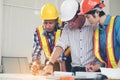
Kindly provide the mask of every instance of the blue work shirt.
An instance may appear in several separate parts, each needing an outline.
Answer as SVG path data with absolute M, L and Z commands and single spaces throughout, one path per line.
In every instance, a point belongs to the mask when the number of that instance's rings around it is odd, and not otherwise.
M 100 52 L 101 56 L 103 59 L 103 60 L 107 62 L 107 56 L 106 52 L 107 54 L 106 49 L 106 39 L 107 27 L 110 23 L 111 16 L 109 15 L 107 15 L 105 21 L 104 22 L 104 26 L 103 27 L 99 24 L 98 26 L 100 34 Z M 117 63 L 120 57 L 120 16 L 119 16 L 115 19 L 114 24 L 114 29 L 113 33 L 114 33 L 113 37 L 114 41 L 113 39 L 114 44 L 113 49 L 114 47 L 114 53 Z

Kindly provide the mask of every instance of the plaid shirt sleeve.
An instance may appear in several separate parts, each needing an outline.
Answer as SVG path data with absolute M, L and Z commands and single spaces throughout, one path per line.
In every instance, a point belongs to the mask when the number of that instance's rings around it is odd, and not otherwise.
M 40 58 L 41 54 L 41 45 L 40 47 L 38 36 L 37 31 L 35 31 L 34 36 L 33 48 L 32 59 L 33 60 L 37 60 L 35 59 L 40 60 L 41 56 Z

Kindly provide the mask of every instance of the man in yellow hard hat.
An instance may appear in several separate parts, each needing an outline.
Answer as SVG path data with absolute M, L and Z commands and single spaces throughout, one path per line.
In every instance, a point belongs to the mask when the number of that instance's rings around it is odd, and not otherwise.
M 34 51 L 32 55 L 32 63 L 30 69 L 32 73 L 32 74 L 36 75 L 38 73 L 41 66 L 41 64 L 40 66 L 41 62 L 40 59 L 42 58 L 41 55 L 43 50 L 44 53 L 46 58 L 46 62 L 50 59 L 51 55 L 51 54 L 56 43 L 61 34 L 62 28 L 60 24 L 57 22 L 59 22 L 58 19 L 58 13 L 56 7 L 52 4 L 45 4 L 42 8 L 41 10 L 40 17 L 43 21 L 43 24 L 40 26 L 36 28 L 36 31 L 34 35 Z M 55 60 L 54 69 L 55 71 L 59 71 L 61 69 L 62 71 L 66 71 L 65 63 L 64 60 L 66 60 L 67 61 L 65 56 L 69 55 L 70 51 L 69 48 L 67 48 L 64 53 L 64 54 L 60 56 L 60 57 L 56 62 Z M 64 67 L 62 68 L 59 67 L 59 63 L 61 63 L 60 65 Z M 67 63 L 70 64 L 70 63 L 71 62 Z

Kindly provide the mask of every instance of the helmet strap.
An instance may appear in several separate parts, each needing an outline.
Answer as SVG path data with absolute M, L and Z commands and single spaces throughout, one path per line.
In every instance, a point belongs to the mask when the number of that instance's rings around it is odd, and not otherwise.
M 77 13 L 81 12 L 80 11 L 80 3 L 78 1 L 78 8 Z
M 102 11 L 103 10 L 99 7 L 97 7 L 93 9 L 92 10 Z

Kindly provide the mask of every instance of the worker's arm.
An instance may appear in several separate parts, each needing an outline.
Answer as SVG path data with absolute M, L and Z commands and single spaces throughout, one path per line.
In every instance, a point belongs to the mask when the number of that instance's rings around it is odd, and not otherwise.
M 60 71 L 66 72 L 66 66 L 65 61 L 61 61 L 63 62 L 59 62 L 60 66 Z
M 62 32 L 61 36 L 57 42 L 56 45 L 56 47 L 55 47 L 51 57 L 50 61 L 52 64 L 52 65 L 50 64 L 46 65 L 44 69 L 43 75 L 46 75 L 48 73 L 52 74 L 53 72 L 53 65 L 60 55 L 61 55 L 68 46 L 70 46 L 69 38 L 68 33 L 69 35 L 68 30 L 69 27 L 66 26 L 66 28 L 65 26 Z
M 120 60 L 119 58 L 118 64 L 118 68 L 120 68 Z
M 63 50 L 61 47 L 57 46 L 54 48 L 54 50 L 49 61 L 49 63 L 47 63 L 43 70 L 43 72 L 44 70 L 43 75 L 53 74 L 53 65 L 60 55 L 62 54 Z
M 34 42 L 33 47 L 32 60 L 32 62 L 31 62 L 29 67 L 30 71 L 33 75 L 37 75 L 38 74 L 40 69 L 42 69 L 43 66 L 42 66 L 40 61 L 42 48 L 41 47 L 39 44 L 38 46 L 39 42 L 38 36 L 37 29 L 34 34 L 34 38 L 33 42 L 34 40 L 33 44 Z
M 61 71 L 67 72 L 66 71 L 66 62 L 67 56 L 66 58 L 65 53 L 64 53 L 59 57 L 58 62 L 59 60 L 60 70 Z

